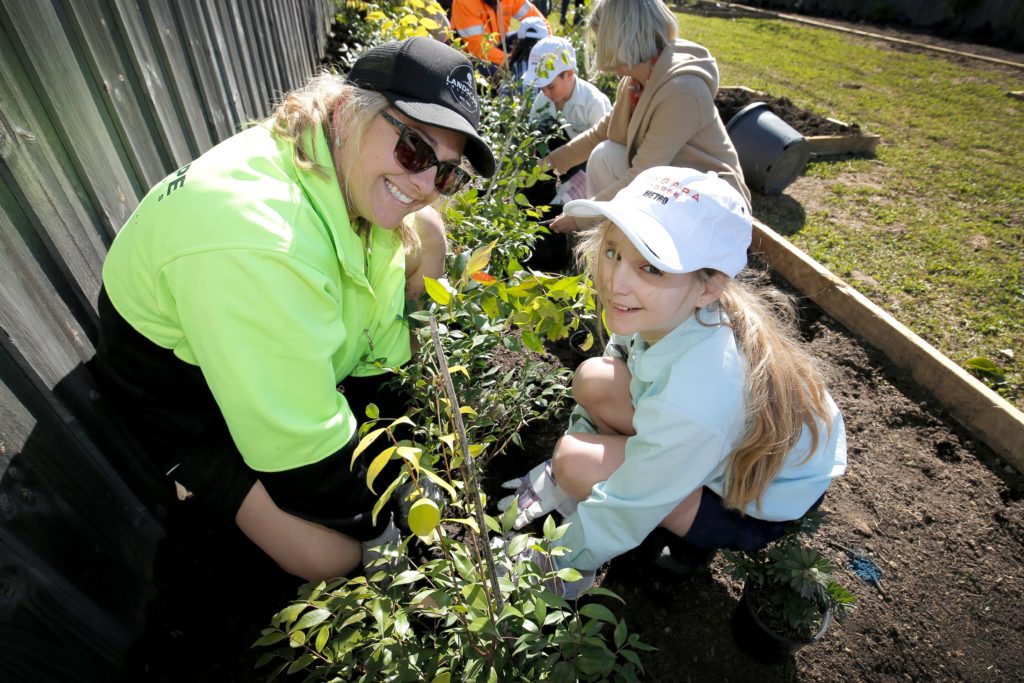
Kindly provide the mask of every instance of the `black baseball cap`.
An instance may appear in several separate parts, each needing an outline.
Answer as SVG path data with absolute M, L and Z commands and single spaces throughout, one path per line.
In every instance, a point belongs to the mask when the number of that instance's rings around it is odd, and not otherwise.
M 462 133 L 468 137 L 464 154 L 476 171 L 485 177 L 491 177 L 495 171 L 495 159 L 490 149 L 478 133 L 480 110 L 475 88 L 473 66 L 462 53 L 430 37 L 417 36 L 401 41 L 390 41 L 371 48 L 358 57 L 347 76 L 349 82 L 358 87 L 378 92 L 406 116 L 418 122 Z

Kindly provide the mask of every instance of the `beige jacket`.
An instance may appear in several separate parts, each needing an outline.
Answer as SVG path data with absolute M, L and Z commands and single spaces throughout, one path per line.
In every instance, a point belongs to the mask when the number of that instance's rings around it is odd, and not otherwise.
M 607 139 L 627 146 L 630 170 L 623 178 L 597 195 L 594 199 L 609 200 L 644 169 L 663 165 L 694 168 L 701 171 L 715 171 L 739 191 L 750 206 L 750 194 L 745 184 L 736 151 L 715 106 L 714 97 L 718 87 L 718 65 L 705 47 L 689 41 L 677 40 L 673 50 L 665 49 L 655 63 L 651 76 L 637 103 L 636 111 L 630 117 L 629 78 L 620 80 L 612 110 L 590 129 L 550 154 L 550 159 L 556 171 L 563 172 L 587 160 L 595 146 Z

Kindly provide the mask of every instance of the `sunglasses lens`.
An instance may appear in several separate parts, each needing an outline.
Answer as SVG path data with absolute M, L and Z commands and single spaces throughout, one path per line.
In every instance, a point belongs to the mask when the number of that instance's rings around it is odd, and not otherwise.
M 448 195 L 454 194 L 465 185 L 469 178 L 469 174 L 462 169 L 451 165 L 439 165 L 438 173 L 435 178 L 435 187 L 441 194 Z
M 405 170 L 411 173 L 419 173 L 433 166 L 437 167 L 434 185 L 438 192 L 447 195 L 457 192 L 469 179 L 469 174 L 461 168 L 450 163 L 438 161 L 434 152 L 428 143 L 410 130 L 402 130 L 394 150 L 396 159 Z
M 400 164 L 408 171 L 412 173 L 420 173 L 436 163 L 436 158 L 433 151 L 427 143 L 412 132 L 406 131 L 400 137 L 395 149 L 395 155 Z

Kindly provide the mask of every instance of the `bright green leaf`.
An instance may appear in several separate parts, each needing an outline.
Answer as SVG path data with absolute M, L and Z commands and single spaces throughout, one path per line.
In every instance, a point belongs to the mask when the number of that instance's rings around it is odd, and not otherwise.
M 451 301 L 451 293 L 437 280 L 428 276 L 424 276 L 425 291 L 432 300 L 442 306 L 447 306 Z
M 390 460 L 392 454 L 398 449 L 394 446 L 390 446 L 377 455 L 371 463 L 368 469 L 366 478 L 367 486 L 374 493 L 373 485 L 374 481 Z

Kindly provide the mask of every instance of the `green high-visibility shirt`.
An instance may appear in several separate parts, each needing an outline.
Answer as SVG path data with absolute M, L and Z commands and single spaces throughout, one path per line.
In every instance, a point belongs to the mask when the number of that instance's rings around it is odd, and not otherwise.
M 307 135 L 307 146 L 327 174 L 321 175 L 294 165 L 292 144 L 275 139 L 263 126 L 255 126 L 223 142 L 166 178 L 147 194 L 114 241 L 103 268 L 103 282 L 113 306 L 138 332 L 184 361 L 200 367 L 245 462 L 256 471 L 275 472 L 315 463 L 345 446 L 358 424 L 337 384 L 348 377 L 382 373 L 380 366 L 395 367 L 410 359 L 409 329 L 404 317 L 405 255 L 397 232 L 373 226 L 365 238 L 354 232 L 322 129 Z

